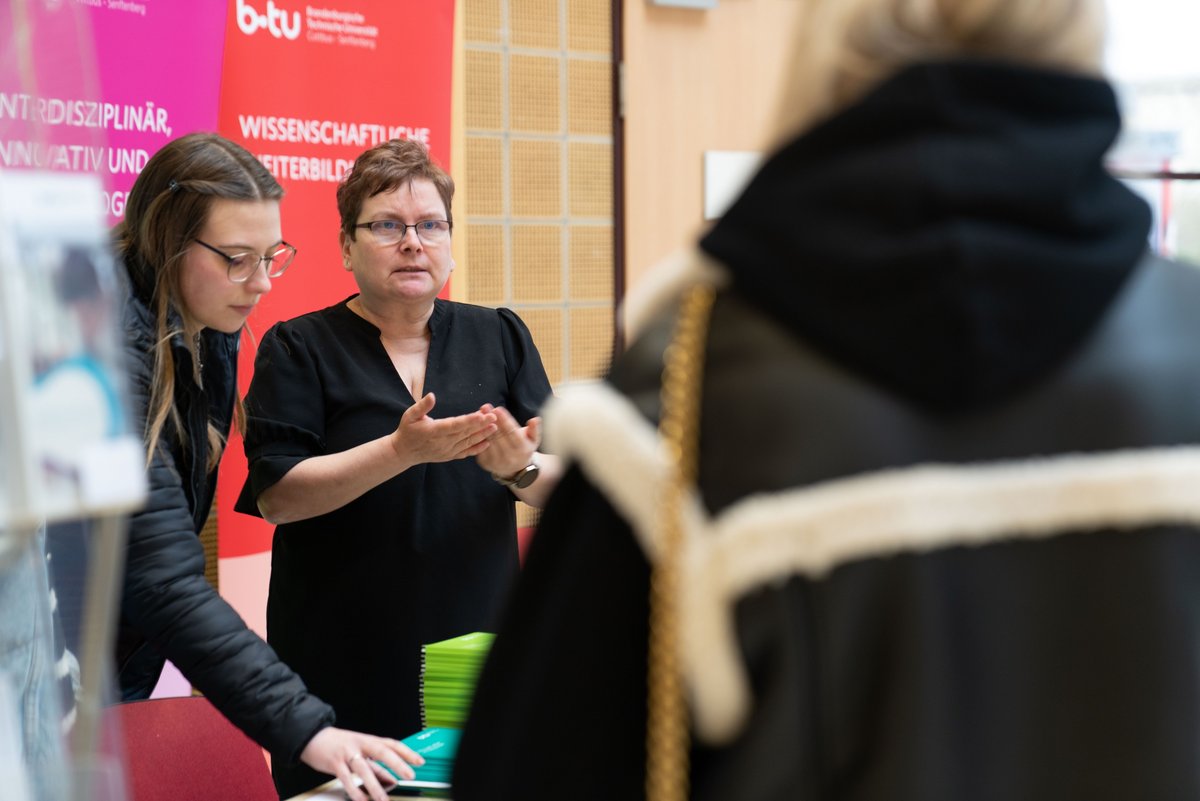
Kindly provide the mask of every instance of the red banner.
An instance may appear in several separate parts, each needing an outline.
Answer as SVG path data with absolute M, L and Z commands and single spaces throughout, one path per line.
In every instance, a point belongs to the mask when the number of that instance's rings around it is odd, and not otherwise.
M 352 276 L 343 269 L 338 247 L 339 222 L 335 196 L 337 181 L 360 152 L 390 138 L 417 139 L 427 144 L 435 160 L 449 172 L 453 0 L 340 0 L 318 7 L 295 0 L 230 0 L 219 109 L 218 132 L 244 145 L 270 169 L 287 192 L 282 206 L 284 238 L 300 250 L 296 261 L 261 302 L 249 325 L 261 335 L 275 322 L 336 303 L 356 291 Z M 231 510 L 247 471 L 241 443 L 236 437 L 230 440 L 222 465 L 218 493 L 220 557 L 242 556 L 270 550 L 271 525 Z M 240 368 L 243 394 L 250 383 L 254 348 L 244 348 Z

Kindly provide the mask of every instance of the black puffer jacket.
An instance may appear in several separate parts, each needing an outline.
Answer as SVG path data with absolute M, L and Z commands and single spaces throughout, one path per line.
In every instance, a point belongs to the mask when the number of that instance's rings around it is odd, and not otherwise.
M 1144 255 L 1148 209 L 1104 170 L 1102 156 L 1119 129 L 1115 98 L 1103 81 L 998 65 L 955 63 L 914 66 L 774 155 L 702 246 L 730 278 L 712 310 L 702 390 L 698 487 L 685 519 L 682 664 L 693 721 L 690 798 L 701 801 L 1182 799 L 1200 797 L 1200 272 Z M 641 799 L 644 782 L 649 565 L 657 556 L 665 457 L 656 437 L 662 357 L 675 319 L 669 307 L 652 319 L 605 384 L 567 393 L 546 414 L 546 442 L 575 463 L 546 507 L 515 596 L 482 675 L 457 759 L 454 797 L 460 801 Z
M 182 446 L 169 423 L 163 432 L 148 472 L 149 494 L 145 507 L 130 517 L 126 566 L 117 639 L 118 678 L 123 701 L 149 697 L 167 658 L 231 721 L 262 746 L 278 754 L 291 754 L 294 761 L 314 734 L 335 720 L 331 707 L 307 692 L 303 683 L 204 579 L 204 552 L 198 536 L 215 494 L 216 472 L 206 473 L 207 425 L 210 419 L 224 435 L 229 431 L 235 398 L 238 337 L 206 329 L 200 339 L 203 389 L 194 382 L 191 356 L 178 335 L 172 344 L 176 367 L 175 403 L 187 431 L 187 447 Z M 123 312 L 134 426 L 144 431 L 152 378 L 156 321 L 146 302 L 133 292 Z

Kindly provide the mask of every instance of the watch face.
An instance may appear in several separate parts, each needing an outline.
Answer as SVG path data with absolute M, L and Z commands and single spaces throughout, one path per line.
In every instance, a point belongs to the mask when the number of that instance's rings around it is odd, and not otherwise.
M 526 467 L 524 471 L 519 476 L 514 483 L 514 486 L 520 489 L 523 489 L 531 485 L 536 479 L 539 473 L 539 467 L 535 464 Z

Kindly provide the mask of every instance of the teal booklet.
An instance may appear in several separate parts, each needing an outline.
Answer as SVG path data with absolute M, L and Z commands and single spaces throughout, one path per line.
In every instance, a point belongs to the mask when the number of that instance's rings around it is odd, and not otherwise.
M 449 789 L 454 759 L 461 733 L 458 729 L 436 727 L 424 729 L 401 740 L 404 744 L 422 756 L 425 760 L 424 765 L 414 766 L 415 777 L 410 780 L 400 778 L 381 762 L 376 763 L 383 767 L 396 779 L 398 788 L 427 790 Z

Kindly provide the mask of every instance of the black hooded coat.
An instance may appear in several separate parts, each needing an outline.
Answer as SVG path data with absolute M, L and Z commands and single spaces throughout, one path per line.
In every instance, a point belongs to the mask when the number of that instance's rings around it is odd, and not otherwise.
M 724 556 L 690 578 L 694 599 L 725 590 L 750 699 L 723 739 L 707 737 L 701 725 L 724 693 L 720 641 L 699 639 L 683 661 L 694 718 L 690 797 L 707 801 L 777 799 L 1171 799 L 1200 797 L 1200 513 L 1195 482 L 1200 474 L 1200 273 L 1145 254 L 1150 212 L 1102 164 L 1120 126 L 1115 97 L 1103 80 L 995 64 L 952 62 L 912 66 L 774 154 L 700 246 L 731 279 L 712 309 L 702 388 L 698 496 L 705 518 L 692 535 Z M 657 500 L 650 440 L 658 418 L 662 356 L 675 319 L 670 310 L 654 318 L 576 415 L 569 399 L 547 414 L 547 440 L 575 463 L 546 508 L 515 596 L 482 675 L 455 768 L 456 801 L 642 798 L 645 759 L 647 588 Z M 682 615 L 708 614 L 695 602 Z

